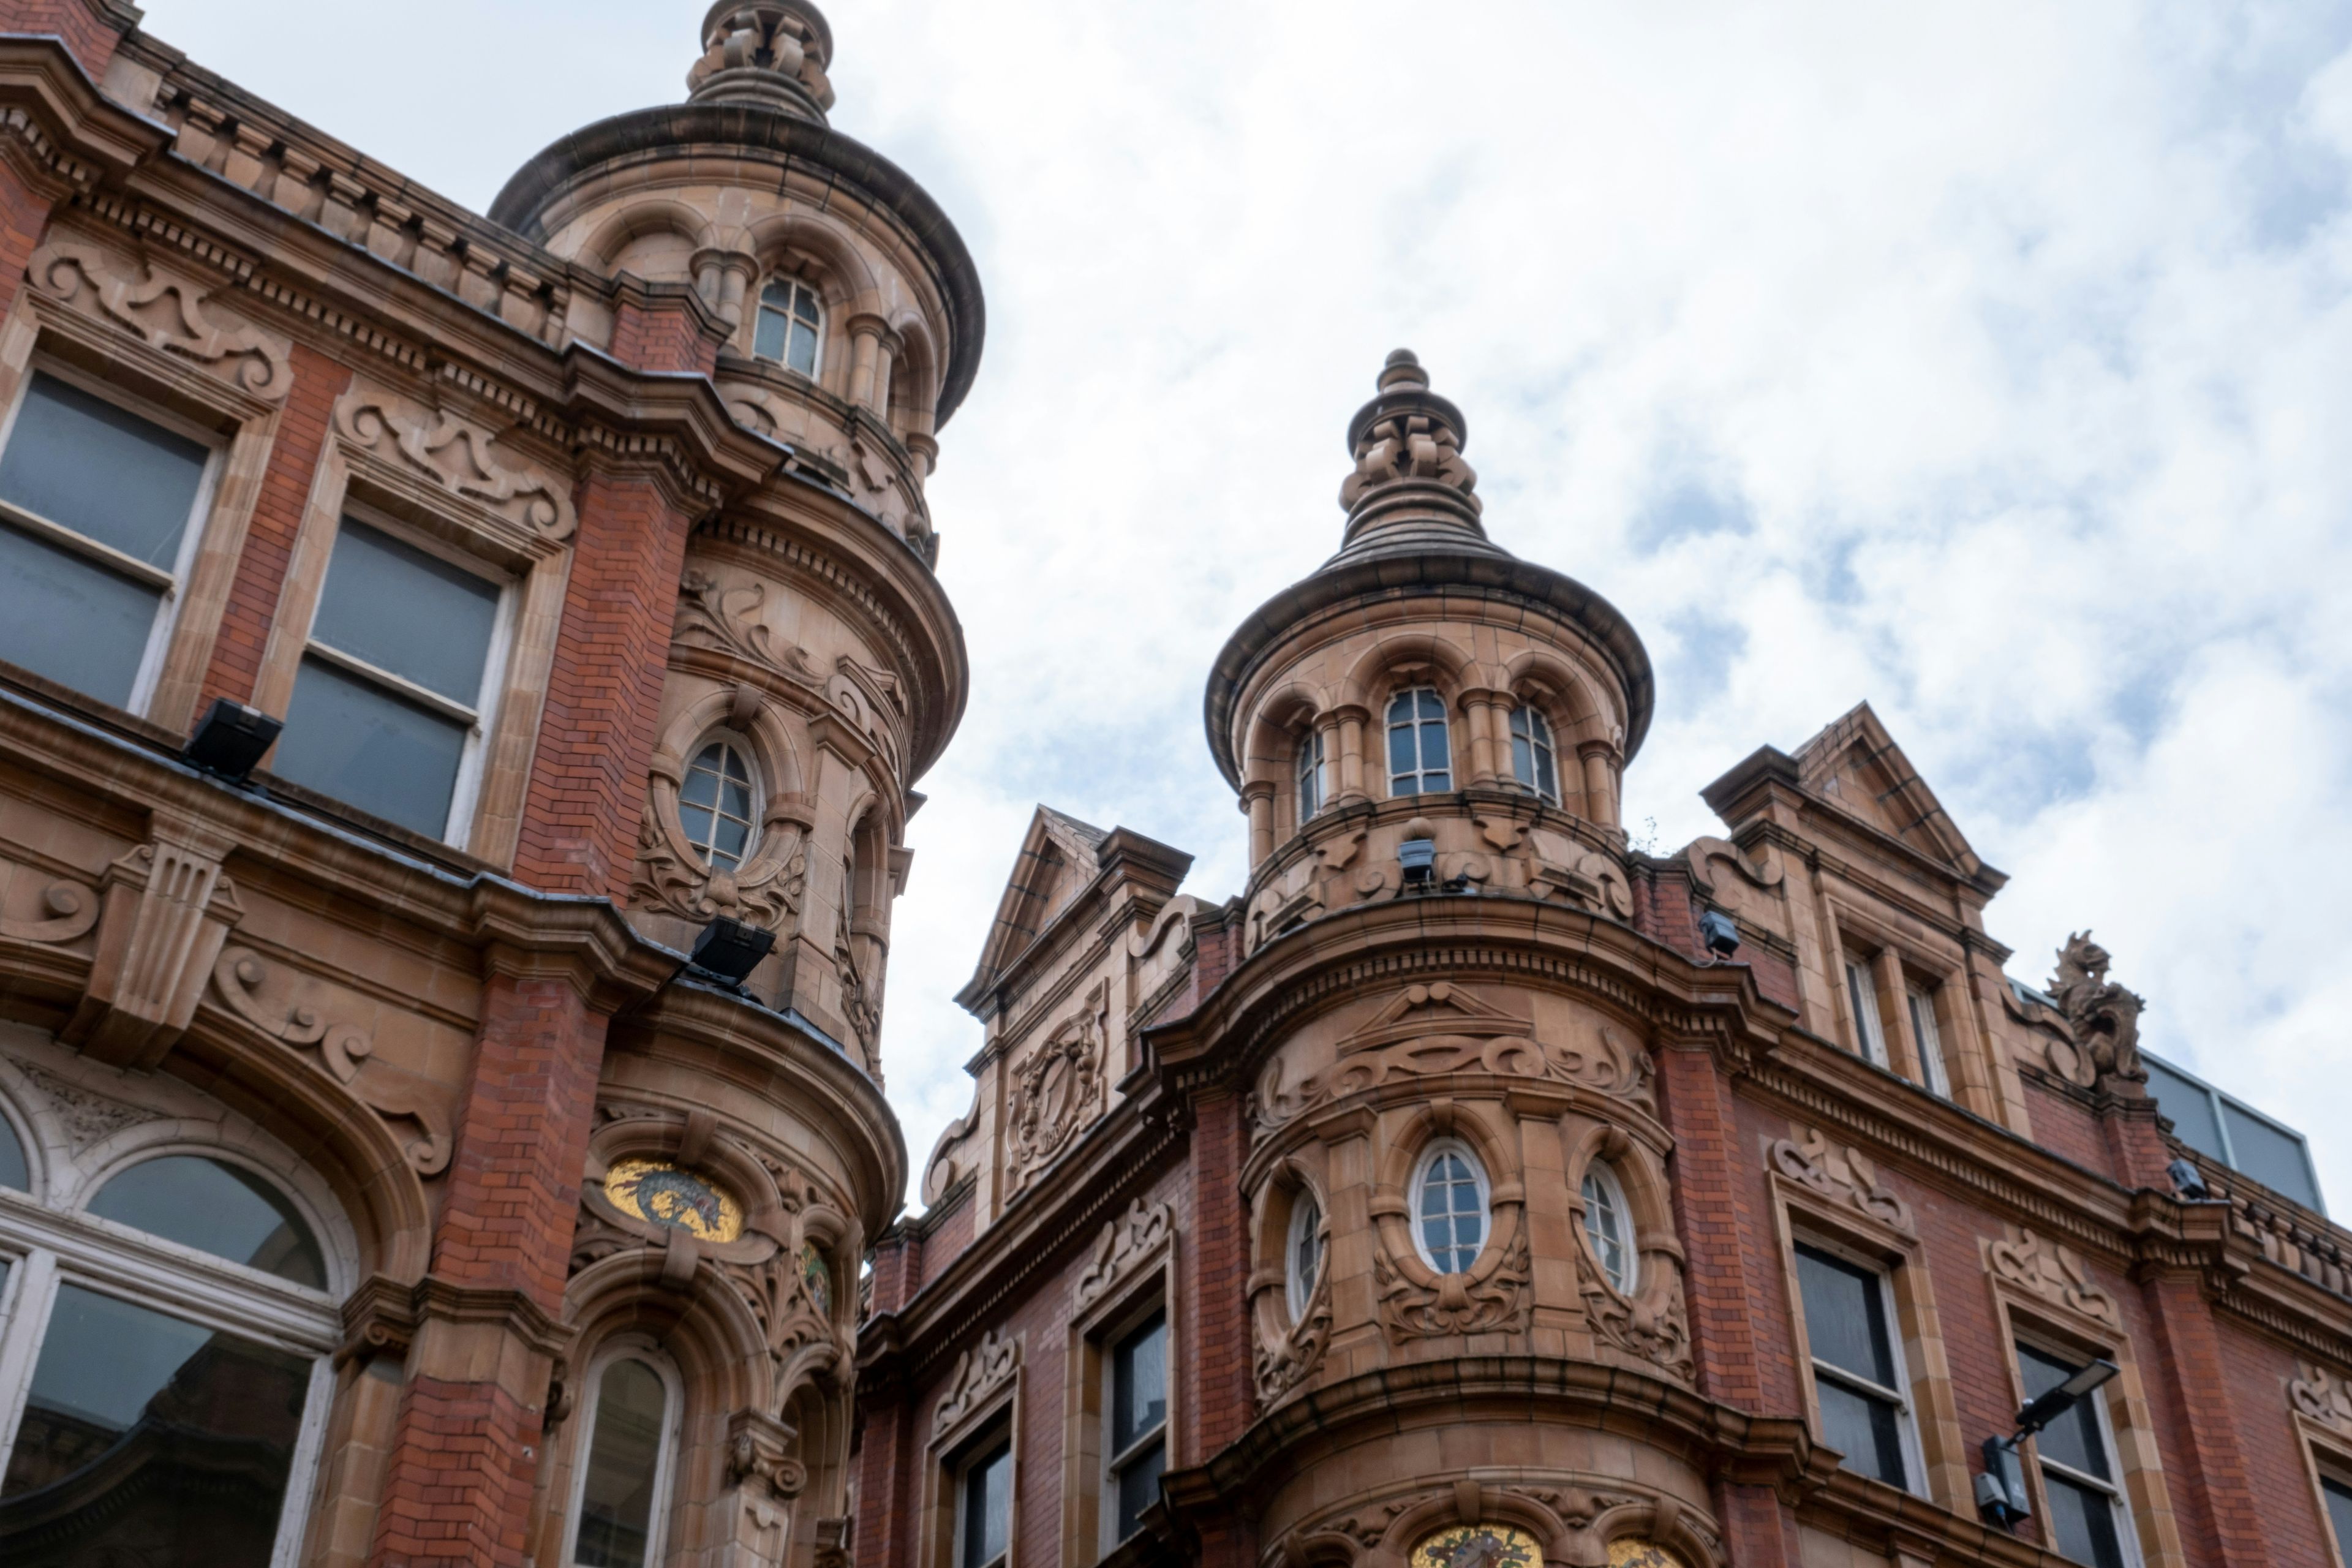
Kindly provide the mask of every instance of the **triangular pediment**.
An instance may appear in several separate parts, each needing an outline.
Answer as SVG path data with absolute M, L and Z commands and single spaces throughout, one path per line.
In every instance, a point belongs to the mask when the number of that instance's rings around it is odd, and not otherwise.
M 1409 985 L 1391 999 L 1370 1021 L 1346 1039 L 1339 1047 L 1340 1055 L 1378 1048 L 1403 1040 L 1443 1035 L 1484 1038 L 1527 1036 L 1532 1028 L 1531 1019 L 1505 1012 L 1458 985 L 1445 981 Z
M 1094 879 L 1098 851 L 1109 836 L 1103 830 L 1040 804 L 1024 836 L 973 976 L 958 996 L 969 1007 Z
M 1794 754 L 1801 787 L 1817 798 L 1968 879 L 1976 878 L 1983 864 L 1867 702 L 1864 702 L 1806 742 Z

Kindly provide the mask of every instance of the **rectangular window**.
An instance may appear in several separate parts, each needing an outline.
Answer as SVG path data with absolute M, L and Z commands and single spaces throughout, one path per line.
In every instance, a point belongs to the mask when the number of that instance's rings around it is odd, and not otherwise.
M 2049 1516 L 2045 1525 L 2049 1541 L 2061 1554 L 2094 1568 L 2129 1568 L 2135 1558 L 2126 1553 L 2131 1526 L 2116 1476 L 2103 1394 L 2095 1393 L 2080 1400 L 2033 1439 L 2042 1478 Z M 2016 1348 L 2028 1402 L 2065 1382 L 2085 1364 L 2021 1343 Z
M 1009 1439 L 995 1444 L 964 1467 L 959 1485 L 957 1568 L 988 1568 L 1003 1561 L 1009 1549 L 1013 1450 Z
M 1167 1319 L 1160 1310 L 1116 1343 L 1109 1357 L 1108 1462 L 1106 1513 L 1111 1522 L 1108 1544 L 1124 1542 L 1140 1528 L 1142 1513 L 1158 1500 L 1160 1478 L 1166 1465 L 1167 1381 Z
M 195 544 L 213 467 L 213 447 L 43 372 L 31 374 L 0 455 L 0 658 L 118 707 L 137 708 L 152 691 Z
M 280 775 L 431 837 L 460 838 L 479 757 L 504 634 L 504 585 L 357 520 L 345 518 L 335 542 L 272 768 Z
M 1913 986 L 1907 990 L 1906 996 L 1909 1016 L 1917 1043 L 1925 1087 L 1939 1097 L 1950 1098 L 1950 1087 L 1937 1029 L 1933 997 L 1927 992 Z
M 1884 1068 L 1888 1064 L 1875 984 L 1867 964 L 1849 958 L 1845 963 L 1846 980 L 1859 1049 L 1867 1059 Z
M 2334 1536 L 2339 1561 L 2352 1564 L 2352 1488 L 2332 1478 L 2323 1478 L 2321 1484 L 2327 1511 L 2329 1525 Z
M 1796 1247 L 1798 1277 L 1825 1443 L 1843 1453 L 1847 1467 L 1898 1488 L 1916 1490 L 1910 1455 L 1916 1445 L 1900 1351 L 1894 1335 L 1891 1295 L 1885 1275 L 1801 1242 Z

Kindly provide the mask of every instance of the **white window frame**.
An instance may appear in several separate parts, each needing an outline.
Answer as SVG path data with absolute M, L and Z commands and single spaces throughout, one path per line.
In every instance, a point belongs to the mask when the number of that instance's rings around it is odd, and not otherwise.
M 583 1508 L 604 1373 L 618 1360 L 635 1360 L 652 1369 L 663 1384 L 665 1402 L 654 1481 L 653 1506 L 648 1518 L 646 1568 L 658 1568 L 662 1562 L 677 1462 L 682 1434 L 685 1402 L 683 1382 L 672 1361 L 648 1336 L 627 1332 L 605 1343 L 591 1362 L 582 1389 L 565 1524 L 562 1563 L 569 1568 L 575 1564 Z
M 295 680 L 299 684 L 300 663 L 315 656 L 339 671 L 467 727 L 447 816 L 438 837 L 444 842 L 462 847 L 467 843 L 510 667 L 520 585 L 515 574 L 351 497 L 345 496 L 297 658 Z M 477 707 L 470 708 L 319 640 L 316 624 L 345 525 L 353 521 L 497 585 L 499 594 Z
M 1423 684 L 1404 688 L 1391 693 L 1384 710 L 1381 734 L 1381 762 L 1391 798 L 1409 798 L 1425 794 L 1451 793 L 1455 786 L 1456 774 L 1452 755 L 1452 716 L 1444 694 L 1433 686 Z M 1444 741 L 1444 772 L 1448 783 L 1444 791 L 1428 789 L 1424 784 L 1431 773 L 1440 771 L 1427 766 L 1428 760 L 1421 748 L 1421 725 L 1428 721 L 1420 717 L 1418 698 L 1424 692 L 1436 700 L 1440 710 L 1436 722 L 1443 727 Z M 1410 728 L 1413 736 L 1415 768 L 1408 774 L 1395 773 L 1392 761 L 1392 735 L 1398 728 Z M 1402 726 L 1398 723 L 1395 713 L 1397 703 L 1412 699 L 1413 713 Z M 1400 780 L 1412 779 L 1411 787 L 1400 787 Z
M 819 380 L 824 373 L 829 313 L 823 291 L 813 280 L 796 274 L 780 271 L 769 274 L 752 298 L 754 357 L 793 374 L 803 374 L 813 384 Z M 761 313 L 772 309 L 765 300 L 766 289 L 780 283 L 795 289 L 806 291 L 816 307 L 817 317 L 814 326 L 815 348 L 811 369 L 803 374 L 789 364 L 791 327 L 799 320 L 788 308 L 784 312 L 786 326 L 783 357 L 769 358 L 756 353 Z
M 2032 1439 L 2034 1462 L 2040 1470 L 2046 1515 L 2049 1475 L 2109 1498 L 2126 1568 L 2143 1568 L 2137 1521 L 2124 1479 L 2125 1470 L 2106 1399 L 2112 1386 L 2102 1386 L 2084 1397 L 2094 1409 L 2095 1425 L 2107 1464 L 2118 1479 L 2105 1481 L 2044 1456 L 2038 1436 Z M 2012 1361 L 2020 1349 L 2032 1349 L 2044 1355 L 2079 1366 L 2094 1358 L 2080 1349 L 2053 1341 L 2046 1342 L 2029 1332 L 2012 1332 L 2011 1345 Z M 2054 1558 L 2061 1555 L 2047 1539 L 2053 1532 L 2045 1528 L 2045 1547 Z M 2023 1379 L 2021 1362 L 2015 1366 L 2021 1386 Z M 2112 1357 L 2112 1352 L 2095 1352 Z
M 1559 752 L 1549 721 L 1537 706 L 1524 701 L 1514 705 L 1506 730 L 1511 746 L 1514 776 L 1523 787 L 1549 805 L 1559 806 L 1561 801 Z M 1527 726 L 1530 776 L 1517 777 L 1518 726 L 1524 721 Z M 1539 763 L 1546 757 L 1551 762 L 1552 789 L 1546 791 L 1540 784 L 1542 770 Z
M 1937 1017 L 1934 990 L 1906 981 L 1906 1000 L 1918 1051 L 1925 1087 L 1939 1098 L 1951 1099 L 1951 1083 L 1944 1054 Z
M 1885 1388 L 1857 1373 L 1828 1363 L 1812 1352 L 1808 1334 L 1807 1348 L 1810 1372 L 1817 1386 L 1822 1377 L 1866 1397 L 1894 1404 L 1897 1414 L 1898 1440 L 1905 1468 L 1905 1490 L 1923 1499 L 1928 1497 L 1922 1440 L 1918 1429 L 1917 1408 L 1911 1394 L 1912 1379 L 1905 1353 L 1901 1321 L 1890 1268 L 1885 1262 L 1826 1237 L 1802 1231 L 1793 1237 L 1793 1245 L 1821 1252 L 1874 1277 L 1888 1338 L 1889 1358 L 1898 1387 Z M 1801 1273 L 1796 1280 L 1800 1321 L 1805 1312 Z M 1815 1394 L 1816 1411 L 1819 1405 L 1818 1385 Z M 1797 1261 L 1792 1247 L 1790 1262 Z
M 1167 1468 L 1177 1394 L 1174 1320 L 1162 1299 L 1156 1295 L 1139 1303 L 1116 1321 L 1118 1326 L 1100 1336 L 1102 1381 L 1099 1433 L 1104 1453 L 1099 1497 L 1100 1550 L 1106 1554 L 1131 1537 L 1119 1534 L 1119 1486 L 1123 1472 L 1139 1461 L 1156 1442 L 1161 1447 L 1163 1475 Z M 1161 1320 L 1164 1405 L 1161 1421 L 1122 1449 L 1112 1451 L 1117 1405 L 1118 1350 L 1156 1315 Z
M 967 1444 L 961 1456 L 949 1467 L 954 1523 L 949 1568 L 962 1568 L 971 1524 L 968 1483 L 972 1473 L 985 1461 L 1002 1453 L 1007 1465 L 1007 1528 L 1004 1550 L 981 1563 L 980 1568 L 998 1568 L 1009 1561 L 1018 1521 L 1015 1510 L 1014 1483 L 1019 1461 L 1013 1435 L 1009 1422 L 988 1427 L 980 1437 Z
M 740 731 L 721 727 L 706 731 L 694 743 L 686 758 L 684 774 L 691 775 L 702 753 L 713 744 L 722 744 L 731 749 L 743 763 L 750 781 L 751 816 L 743 849 L 730 872 L 739 871 L 751 861 L 759 847 L 767 803 L 765 783 L 756 747 Z M 707 868 L 716 868 L 710 846 L 695 842 L 690 829 L 685 833 Z M 684 812 L 689 807 L 684 796 L 686 779 L 682 775 L 679 785 L 679 826 L 685 830 Z M 719 814 L 713 806 L 714 818 Z
M 1328 1259 L 1321 1241 L 1322 1212 L 1319 1201 L 1311 1190 L 1302 1187 L 1292 1195 L 1285 1246 L 1286 1300 L 1294 1325 L 1303 1320 Z M 1300 1251 L 1303 1245 L 1314 1246 L 1315 1268 L 1311 1274 L 1303 1274 L 1299 1268 Z
M 1863 1058 L 1879 1067 L 1889 1069 L 1890 1063 L 1875 978 L 1868 963 L 1843 953 L 1847 997 Z
M 0 500 L 0 518 L 21 531 L 162 594 L 124 710 L 144 715 L 153 697 L 186 595 L 190 576 L 212 513 L 229 438 L 218 430 L 208 429 L 152 401 L 131 395 L 89 374 L 41 354 L 26 366 L 0 428 L 0 454 L 5 454 L 37 376 L 47 375 L 206 448 L 207 453 L 174 563 L 168 573 L 53 521 Z
M 1464 1140 L 1453 1136 L 1433 1140 L 1414 1163 L 1408 1195 L 1408 1217 L 1414 1248 L 1423 1264 L 1441 1276 L 1454 1272 L 1440 1266 L 1427 1246 L 1423 1226 L 1426 1181 L 1433 1165 L 1446 1153 L 1457 1154 L 1465 1161 L 1475 1184 L 1482 1221 L 1479 1243 L 1470 1260 L 1472 1268 L 1494 1243 L 1495 1225 L 1490 1176 L 1476 1151 Z
M 1302 830 L 1313 817 L 1320 813 L 1328 793 L 1325 787 L 1328 762 L 1324 731 L 1311 723 L 1297 737 L 1294 774 L 1297 825 Z
M 1637 1230 L 1621 1180 L 1610 1162 L 1596 1157 L 1588 1163 L 1578 1193 L 1577 1221 L 1585 1227 L 1590 1246 L 1610 1286 L 1623 1297 L 1631 1298 L 1638 1288 L 1641 1276 Z M 1601 1199 L 1616 1215 L 1622 1233 L 1619 1239 L 1624 1260 L 1624 1276 L 1622 1281 L 1608 1276 L 1607 1255 L 1591 1222 L 1589 1200 L 1581 1189 L 1586 1182 L 1600 1187 Z

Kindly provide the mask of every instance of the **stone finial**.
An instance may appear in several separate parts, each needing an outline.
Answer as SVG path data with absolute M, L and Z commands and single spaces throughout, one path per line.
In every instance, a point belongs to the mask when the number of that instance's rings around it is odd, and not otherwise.
M 2049 987 L 2066 1020 L 2083 1060 L 2094 1076 L 2094 1088 L 2111 1090 L 2123 1084 L 2145 1084 L 2147 1074 L 2137 1049 L 2138 1018 L 2146 1004 L 2140 996 L 2106 978 L 2112 957 L 2085 932 L 2072 934 L 2057 954 L 2057 968 Z
M 829 26 L 819 9 L 808 0 L 718 0 L 703 19 L 702 34 L 706 51 L 688 74 L 689 101 L 761 104 L 822 125 L 835 98 L 825 71 L 834 47 Z
M 1370 512 L 1391 510 L 1400 502 L 1420 512 L 1453 513 L 1475 527 L 1481 505 L 1474 494 L 1477 476 L 1461 455 L 1466 437 L 1466 421 L 1455 405 L 1431 391 L 1427 374 L 1411 350 L 1399 349 L 1390 353 L 1377 380 L 1377 395 L 1351 419 L 1348 436 L 1356 468 L 1341 486 L 1339 501 L 1349 512 L 1351 535 Z

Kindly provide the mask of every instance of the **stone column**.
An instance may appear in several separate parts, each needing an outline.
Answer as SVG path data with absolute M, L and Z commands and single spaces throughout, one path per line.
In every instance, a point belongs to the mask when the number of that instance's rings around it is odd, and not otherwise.
M 1467 784 L 1475 785 L 1493 784 L 1497 777 L 1495 724 L 1495 698 L 1491 692 L 1481 690 L 1464 693 L 1458 703 L 1465 715 L 1469 742 L 1468 752 L 1469 764 Z
M 889 366 L 899 346 L 899 340 L 878 317 L 868 315 L 854 318 L 847 325 L 852 337 L 852 360 L 848 391 L 849 401 L 871 411 L 887 424 L 888 412 L 887 404 Z
M 1324 809 L 1337 803 L 1341 794 L 1340 779 L 1343 742 L 1338 713 L 1334 711 L 1318 716 L 1315 722 L 1315 732 L 1321 748 L 1321 761 L 1318 772 L 1318 784 Z
M 1360 707 L 1349 706 L 1335 710 L 1339 733 L 1337 800 L 1352 801 L 1369 798 L 1365 773 L 1364 743 L 1368 712 Z
M 1591 820 L 1602 826 L 1618 826 L 1618 817 L 1611 747 L 1606 741 L 1588 741 L 1579 744 L 1578 752 L 1582 770 L 1587 813 Z
M 1255 781 L 1244 786 L 1242 805 L 1248 816 L 1250 837 L 1250 865 L 1254 868 L 1271 857 L 1275 843 L 1273 811 L 1276 786 L 1269 781 Z

